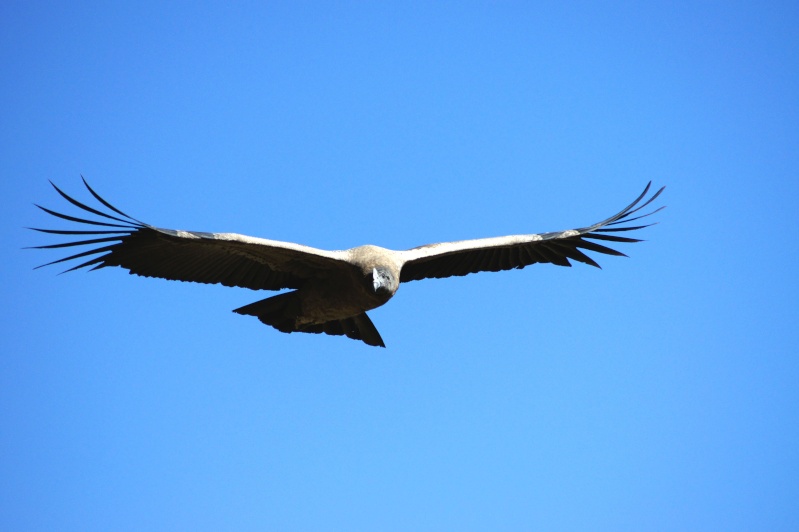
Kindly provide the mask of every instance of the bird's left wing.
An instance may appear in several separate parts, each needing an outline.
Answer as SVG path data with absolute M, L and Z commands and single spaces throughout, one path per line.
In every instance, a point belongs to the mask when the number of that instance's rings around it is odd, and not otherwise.
M 441 278 L 485 271 L 497 271 L 521 268 L 536 263 L 550 263 L 562 266 L 571 266 L 570 259 L 599 267 L 596 262 L 581 250 L 585 250 L 611 255 L 624 256 L 624 254 L 594 241 L 623 243 L 638 242 L 638 239 L 620 236 L 615 233 L 640 229 L 649 225 L 622 225 L 658 212 L 662 207 L 647 214 L 631 217 L 635 213 L 647 206 L 662 193 L 664 186 L 641 204 L 650 190 L 651 181 L 640 196 L 627 207 L 612 217 L 588 227 L 558 232 L 509 236 L 432 244 L 398 252 L 403 264 L 400 276 L 401 282 L 432 278 Z
M 278 290 L 285 288 L 299 288 L 309 278 L 323 277 L 334 269 L 350 267 L 343 252 L 322 250 L 297 244 L 270 240 L 229 233 L 213 233 L 186 231 L 158 228 L 134 219 L 113 206 L 97 194 L 84 180 L 85 185 L 94 198 L 110 211 L 105 212 L 77 201 L 53 185 L 60 195 L 75 206 L 101 219 L 81 218 L 60 213 L 37 205 L 40 209 L 59 218 L 93 228 L 80 230 L 32 229 L 46 233 L 74 236 L 88 236 L 88 239 L 34 247 L 40 249 L 63 248 L 77 246 L 93 246 L 88 250 L 42 265 L 46 266 L 72 260 L 89 259 L 65 271 L 70 271 L 90 266 L 94 269 L 110 266 L 120 266 L 140 276 L 259 289 Z

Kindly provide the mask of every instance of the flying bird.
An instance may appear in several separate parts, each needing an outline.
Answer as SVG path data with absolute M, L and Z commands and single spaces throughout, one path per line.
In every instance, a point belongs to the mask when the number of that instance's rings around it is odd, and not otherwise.
M 586 227 L 558 232 L 517 235 L 430 244 L 402 251 L 367 245 L 345 250 L 329 251 L 297 244 L 228 233 L 213 233 L 159 228 L 140 221 L 126 214 L 100 197 L 83 178 L 83 183 L 99 205 L 95 208 L 75 200 L 51 182 L 56 191 L 68 202 L 99 219 L 90 219 L 64 214 L 36 205 L 45 212 L 58 218 L 90 227 L 82 229 L 32 229 L 40 232 L 87 239 L 33 247 L 43 249 L 92 246 L 88 249 L 38 267 L 80 259 L 88 259 L 65 271 L 88 267 L 92 270 L 117 265 L 136 275 L 260 290 L 292 290 L 234 309 L 237 314 L 255 316 L 263 323 L 285 333 L 298 332 L 344 335 L 372 346 L 386 346 L 366 312 L 384 304 L 395 294 L 401 283 L 430 278 L 442 278 L 480 272 L 519 269 L 539 262 L 571 267 L 571 260 L 599 267 L 583 250 L 607 255 L 626 256 L 598 242 L 629 243 L 641 241 L 617 234 L 652 226 L 628 224 L 660 211 L 663 207 L 649 213 L 631 217 L 656 199 L 666 187 L 661 188 L 647 199 L 651 182 L 632 203 L 610 218 Z

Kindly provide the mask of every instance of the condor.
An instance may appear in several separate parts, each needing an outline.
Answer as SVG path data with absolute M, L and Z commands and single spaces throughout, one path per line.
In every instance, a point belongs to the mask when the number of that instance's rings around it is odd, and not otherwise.
M 252 316 L 282 332 L 322 333 L 347 336 L 373 346 L 386 346 L 366 312 L 384 304 L 394 295 L 402 282 L 522 268 L 539 262 L 571 267 L 571 260 L 599 267 L 584 251 L 620 256 L 624 254 L 597 242 L 628 243 L 641 241 L 617 234 L 650 226 L 628 224 L 663 209 L 632 217 L 658 197 L 665 187 L 661 188 L 647 199 L 651 181 L 636 200 L 614 216 L 590 226 L 566 231 L 519 235 L 431 244 L 402 251 L 396 251 L 370 245 L 339 251 L 328 251 L 302 245 L 229 233 L 211 233 L 160 228 L 136 220 L 110 204 L 94 191 L 84 179 L 85 186 L 100 205 L 95 208 L 75 200 L 53 184 L 56 191 L 71 204 L 99 218 L 89 219 L 67 215 L 36 205 L 42 210 L 58 218 L 92 227 L 88 229 L 31 229 L 50 234 L 90 237 L 82 240 L 34 247 L 38 249 L 93 246 L 87 250 L 43 265 L 89 258 L 66 271 L 87 267 L 94 269 L 118 265 L 136 275 L 260 290 L 292 290 L 238 308 L 233 312 Z

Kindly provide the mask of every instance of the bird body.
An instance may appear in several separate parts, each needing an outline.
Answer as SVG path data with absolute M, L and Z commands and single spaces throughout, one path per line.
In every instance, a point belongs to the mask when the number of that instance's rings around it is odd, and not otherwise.
M 386 347 L 366 312 L 385 304 L 398 290 L 400 283 L 423 279 L 465 275 L 482 271 L 497 271 L 520 268 L 536 263 L 570 266 L 572 260 L 599 267 L 583 250 L 612 255 L 625 255 L 593 240 L 626 243 L 639 241 L 615 233 L 640 229 L 647 226 L 620 225 L 652 214 L 663 208 L 634 218 L 630 216 L 649 204 L 662 192 L 663 187 L 639 205 L 649 191 L 651 182 L 635 201 L 616 215 L 591 226 L 559 232 L 519 235 L 431 244 L 401 251 L 368 245 L 340 251 L 327 251 L 298 244 L 229 233 L 212 233 L 158 228 L 132 218 L 103 199 L 84 180 L 84 184 L 93 197 L 111 212 L 104 212 L 73 199 L 53 184 L 57 192 L 73 205 L 103 219 L 84 219 L 38 207 L 57 218 L 103 229 L 77 230 L 33 229 L 40 232 L 63 235 L 88 235 L 93 238 L 35 247 L 48 249 L 87 245 L 93 248 L 44 265 L 91 257 L 68 271 L 90 266 L 94 269 L 112 266 L 125 267 L 131 274 L 175 280 L 218 284 L 261 290 L 292 290 L 234 309 L 236 313 L 255 316 L 262 322 L 284 332 L 301 332 L 345 335 L 371 345 Z
M 341 255 L 345 258 L 336 267 L 312 279 L 296 291 L 271 297 L 234 310 L 239 314 L 256 316 L 263 322 L 285 332 L 321 327 L 321 331 L 336 335 L 339 328 L 345 335 L 349 330 L 370 345 L 384 346 L 382 340 L 365 312 L 383 305 L 396 293 L 401 265 L 397 260 L 397 254 L 377 246 L 368 245 L 332 253 Z

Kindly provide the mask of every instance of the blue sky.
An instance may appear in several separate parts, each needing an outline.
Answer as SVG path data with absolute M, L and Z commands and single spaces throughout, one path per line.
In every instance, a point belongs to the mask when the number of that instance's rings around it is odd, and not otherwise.
M 0 322 L 0 529 L 11 530 L 795 530 L 799 527 L 799 359 L 797 254 L 793 239 L 799 196 L 799 8 L 792 2 L 407 3 L 402 5 L 343 3 L 84 3 L 5 2 L 0 8 L 0 146 L 5 303 Z M 233 232 L 339 250 L 367 243 L 399 249 L 440 241 L 567 229 L 598 221 L 628 204 L 650 180 L 667 187 L 657 225 L 640 233 L 648 242 L 625 246 L 629 258 L 599 257 L 603 269 L 538 265 L 518 271 L 409 283 L 387 305 L 370 313 L 388 347 L 380 350 L 344 338 L 281 333 L 230 310 L 267 296 L 246 290 L 137 278 L 117 269 L 57 275 L 59 268 L 33 269 L 61 254 L 20 248 L 58 241 L 23 227 L 67 227 L 31 204 L 70 211 L 46 180 L 87 201 L 79 176 L 122 210 L 153 225 L 180 229 Z

